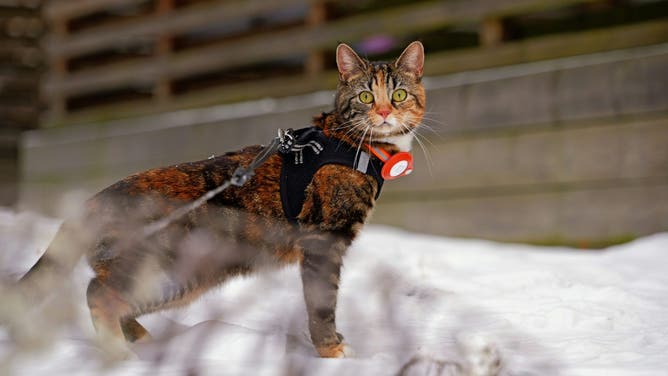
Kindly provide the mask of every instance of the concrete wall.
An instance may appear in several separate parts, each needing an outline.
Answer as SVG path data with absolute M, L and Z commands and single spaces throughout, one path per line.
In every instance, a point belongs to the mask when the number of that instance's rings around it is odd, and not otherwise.
M 427 128 L 421 132 L 430 162 L 416 143 L 417 171 L 410 177 L 387 183 L 373 221 L 429 233 L 490 238 L 500 240 L 554 243 L 597 243 L 668 230 L 668 45 L 663 45 L 429 78 L 428 103 Z M 129 173 L 164 164 L 203 158 L 248 144 L 268 142 L 278 128 L 307 126 L 311 116 L 330 107 L 333 93 L 323 92 L 305 96 L 249 102 L 118 122 L 32 131 L 24 135 L 21 151 L 23 180 L 21 206 L 62 216 L 64 208 Z

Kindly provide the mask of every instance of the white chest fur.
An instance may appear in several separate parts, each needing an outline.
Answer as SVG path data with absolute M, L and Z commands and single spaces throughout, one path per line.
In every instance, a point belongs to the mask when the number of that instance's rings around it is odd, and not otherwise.
M 379 141 L 390 143 L 395 145 L 402 151 L 408 152 L 411 150 L 412 146 L 413 135 L 410 133 L 404 135 L 385 137 Z

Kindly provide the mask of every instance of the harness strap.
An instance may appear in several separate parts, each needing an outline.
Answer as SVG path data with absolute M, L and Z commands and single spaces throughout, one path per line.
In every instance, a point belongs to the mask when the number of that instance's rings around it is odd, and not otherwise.
M 383 163 L 381 159 L 372 156 L 364 150 L 360 150 L 344 142 L 329 138 L 318 128 L 310 127 L 293 131 L 294 140 L 289 150 L 280 150 L 283 160 L 281 175 L 281 198 L 285 215 L 288 220 L 295 223 L 304 203 L 306 196 L 305 192 L 313 177 L 320 168 L 328 164 L 338 164 L 352 168 L 375 178 L 378 185 L 378 191 L 375 198 L 379 197 L 384 180 L 381 174 Z
M 387 161 L 391 156 L 390 154 L 381 148 L 376 147 L 369 144 L 365 144 L 368 149 L 377 157 L 382 161 Z

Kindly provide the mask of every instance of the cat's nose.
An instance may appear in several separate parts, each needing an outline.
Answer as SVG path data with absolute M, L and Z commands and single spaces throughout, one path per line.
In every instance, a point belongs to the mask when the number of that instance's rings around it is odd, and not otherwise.
M 384 119 L 386 119 L 388 117 L 392 110 L 388 108 L 380 108 L 376 110 L 376 113 L 382 117 Z

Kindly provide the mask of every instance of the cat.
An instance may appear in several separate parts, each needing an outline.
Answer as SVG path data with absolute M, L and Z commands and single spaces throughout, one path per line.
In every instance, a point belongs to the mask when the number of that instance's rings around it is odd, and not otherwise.
M 229 188 L 151 236 L 141 230 L 225 182 L 237 167 L 247 165 L 262 150 L 262 146 L 252 146 L 200 161 L 153 169 L 132 175 L 104 189 L 87 201 L 80 216 L 64 222 L 46 252 L 22 279 L 21 283 L 48 290 L 51 286 L 47 274 L 66 273 L 84 254 L 94 273 L 87 289 L 87 300 L 94 325 L 103 343 L 124 343 L 150 338 L 148 331 L 135 319 L 140 315 L 188 304 L 205 292 L 234 276 L 247 275 L 269 266 L 299 263 L 311 340 L 320 357 L 343 357 L 349 354 L 349 349 L 336 329 L 335 314 L 342 258 L 372 212 L 380 188 L 379 179 L 348 166 L 332 163 L 320 167 L 308 182 L 298 214 L 292 221 L 287 219 L 281 199 L 281 170 L 289 159 L 274 153 L 260 166 L 246 184 Z M 422 81 L 424 58 L 424 46 L 418 40 L 408 45 L 394 62 L 370 62 L 361 58 L 347 44 L 340 44 L 335 52 L 339 78 L 333 110 L 314 117 L 314 128 L 344 148 L 361 151 L 372 146 L 390 155 L 409 151 L 414 134 L 423 117 L 426 97 Z

